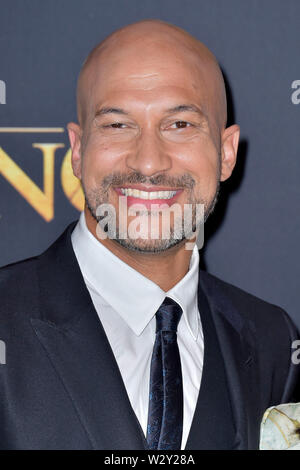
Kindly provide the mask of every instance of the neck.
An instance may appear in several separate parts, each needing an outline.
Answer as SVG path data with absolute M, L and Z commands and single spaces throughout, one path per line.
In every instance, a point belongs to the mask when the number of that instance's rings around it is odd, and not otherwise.
M 88 228 L 95 238 L 114 254 L 131 267 L 158 285 L 163 290 L 167 292 L 183 278 L 188 271 L 192 252 L 192 250 L 185 249 L 185 240 L 163 252 L 157 253 L 143 253 L 129 250 L 119 244 L 114 240 L 108 238 L 101 240 L 97 237 L 96 230 L 97 223 L 86 207 L 85 210 L 85 219 Z

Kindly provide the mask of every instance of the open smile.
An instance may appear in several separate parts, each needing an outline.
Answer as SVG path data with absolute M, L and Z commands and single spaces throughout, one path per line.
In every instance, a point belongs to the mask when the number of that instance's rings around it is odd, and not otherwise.
M 179 195 L 184 189 L 175 189 L 177 190 L 162 188 L 155 188 L 155 191 L 148 187 L 143 187 L 132 186 L 128 187 L 119 187 L 114 190 L 121 196 L 127 196 L 127 206 L 135 204 L 144 204 L 147 208 L 151 208 L 151 204 L 156 204 L 160 205 L 164 204 L 171 205 L 175 202 Z

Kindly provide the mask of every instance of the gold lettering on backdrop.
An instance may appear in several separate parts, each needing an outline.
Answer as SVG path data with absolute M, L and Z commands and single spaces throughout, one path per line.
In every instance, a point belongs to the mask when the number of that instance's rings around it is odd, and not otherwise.
M 84 196 L 80 180 L 74 176 L 72 169 L 71 160 L 72 151 L 73 150 L 69 149 L 64 157 L 61 169 L 61 182 L 63 190 L 66 196 L 70 202 L 77 210 L 82 211 L 84 207 Z
M 24 198 L 48 223 L 54 216 L 54 171 L 55 151 L 59 148 L 63 148 L 65 144 L 53 143 L 34 143 L 33 147 L 41 150 L 43 155 L 43 190 L 40 189 L 27 175 L 10 157 L 0 146 L 0 172 L 6 179 Z

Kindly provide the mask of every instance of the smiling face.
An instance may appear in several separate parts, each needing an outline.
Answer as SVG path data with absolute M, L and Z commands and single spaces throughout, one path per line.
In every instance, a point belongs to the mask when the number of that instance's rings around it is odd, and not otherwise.
M 97 208 L 100 204 L 111 203 L 117 211 L 117 237 L 114 241 L 131 250 L 150 252 L 164 251 L 174 245 L 182 243 L 185 235 L 176 228 L 176 214 L 171 216 L 171 231 L 169 239 L 162 239 L 162 212 L 157 214 L 159 222 L 159 238 L 152 239 L 149 232 L 146 238 L 120 238 L 119 219 L 120 197 L 126 198 L 127 208 L 136 203 L 142 203 L 146 209 L 144 217 L 154 216 L 151 204 L 171 206 L 176 203 L 183 209 L 184 204 L 192 204 L 195 224 L 195 204 L 204 204 L 206 216 L 210 213 L 216 201 L 220 181 L 229 177 L 234 166 L 238 141 L 238 125 L 225 129 L 224 91 L 219 69 L 213 57 L 206 48 L 184 33 L 165 25 L 138 24 L 124 29 L 112 36 L 94 55 L 81 75 L 79 82 L 79 108 L 80 126 L 72 123 L 68 126 L 72 150 L 72 162 L 74 174 L 81 179 L 86 199 L 86 211 L 97 221 Z M 129 214 L 127 225 L 137 216 Z

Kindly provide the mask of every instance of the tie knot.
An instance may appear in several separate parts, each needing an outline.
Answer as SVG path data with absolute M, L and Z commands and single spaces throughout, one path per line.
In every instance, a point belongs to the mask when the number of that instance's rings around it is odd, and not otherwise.
M 172 299 L 167 296 L 164 301 L 161 305 L 156 313 L 156 333 L 160 331 L 176 331 L 182 314 L 182 310 L 178 303 Z

